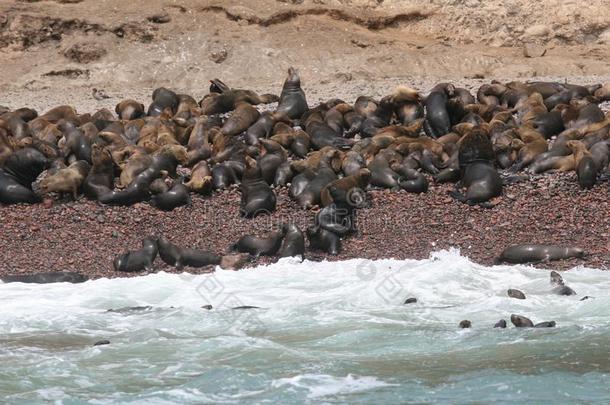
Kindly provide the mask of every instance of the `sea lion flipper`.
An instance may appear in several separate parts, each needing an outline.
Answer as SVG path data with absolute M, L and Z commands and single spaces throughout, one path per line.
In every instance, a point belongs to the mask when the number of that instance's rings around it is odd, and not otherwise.
M 464 195 L 464 194 L 457 190 L 451 190 L 447 192 L 450 196 L 458 201 L 462 202 L 466 202 L 466 198 Z

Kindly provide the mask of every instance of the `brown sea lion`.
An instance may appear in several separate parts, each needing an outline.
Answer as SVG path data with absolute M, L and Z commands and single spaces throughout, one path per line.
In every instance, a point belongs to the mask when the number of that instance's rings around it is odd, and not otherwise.
M 566 142 L 567 147 L 573 152 L 575 167 L 579 184 L 581 189 L 589 189 L 593 187 L 597 179 L 598 168 L 592 155 L 587 149 L 584 143 L 576 140 Z
M 114 166 L 111 153 L 107 148 L 103 147 L 98 144 L 92 145 L 91 154 L 92 167 L 84 181 L 83 186 L 83 191 L 86 197 L 97 200 L 101 195 L 112 190 L 114 183 Z
M 529 165 L 541 154 L 547 151 L 548 145 L 544 136 L 532 128 L 524 125 L 517 129 L 516 133 L 525 144 L 519 150 L 515 164 L 509 169 L 513 172 L 516 172 Z
M 240 134 L 249 128 L 259 118 L 260 114 L 257 109 L 247 102 L 240 102 L 235 105 L 235 109 L 233 112 L 221 128 L 222 133 L 229 136 Z
M 192 168 L 190 181 L 184 184 L 191 191 L 196 192 L 202 194 L 206 194 L 212 191 L 212 173 L 207 162 L 205 161 L 201 161 Z
M 43 193 L 56 192 L 61 194 L 66 193 L 71 193 L 75 201 L 78 197 L 78 192 L 84 181 L 90 169 L 89 163 L 85 161 L 77 161 L 64 169 L 59 170 L 58 172 L 41 180 L 40 184 L 40 188 Z
M 334 187 L 342 193 L 346 195 L 346 200 L 350 200 L 350 194 L 358 190 L 364 192 L 366 189 L 370 180 L 371 173 L 367 168 L 362 168 L 355 174 L 338 179 L 331 182 L 322 189 L 320 199 L 322 206 L 327 206 L 333 203 L 334 201 L 329 190 L 330 187 Z
M 139 118 L 143 116 L 145 112 L 145 108 L 143 104 L 131 99 L 123 100 L 116 105 L 115 110 L 121 120 L 127 120 L 127 121 Z

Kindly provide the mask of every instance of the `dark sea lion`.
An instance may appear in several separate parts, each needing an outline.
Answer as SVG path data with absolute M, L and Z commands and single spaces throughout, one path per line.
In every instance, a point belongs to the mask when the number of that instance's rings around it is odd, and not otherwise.
M 309 108 L 307 103 L 305 94 L 301 87 L 300 78 L 296 70 L 292 66 L 288 70 L 288 76 L 284 82 L 277 109 L 278 112 L 286 113 L 291 119 L 299 119 Z
M 314 178 L 306 184 L 302 192 L 297 195 L 295 199 L 300 207 L 307 209 L 320 204 L 321 194 L 323 188 L 338 177 L 333 170 L 327 167 L 322 167 L 317 172 Z
M 267 182 L 263 179 L 260 166 L 250 158 L 246 159 L 247 164 L 240 187 L 241 196 L 240 211 L 241 216 L 248 218 L 252 218 L 262 214 L 272 213 L 276 207 L 276 195 Z
M 154 90 L 152 94 L 153 103 L 149 106 L 147 114 L 149 116 L 157 116 L 161 114 L 167 108 L 171 109 L 172 113 L 175 114 L 177 110 L 180 101 L 178 95 L 173 91 L 163 87 L 159 87 Z
M 485 161 L 472 162 L 467 166 L 461 179 L 458 185 L 466 188 L 466 192 L 464 195 L 456 189 L 449 194 L 457 200 L 469 204 L 478 204 L 485 207 L 489 207 L 485 203 L 491 199 L 502 195 L 502 180 L 491 162 Z
M 102 195 L 111 191 L 114 183 L 114 166 L 111 154 L 109 150 L 97 144 L 93 144 L 91 154 L 92 166 L 83 183 L 83 191 L 86 197 L 96 200 Z
M 40 197 L 35 194 L 31 189 L 23 185 L 16 180 L 14 176 L 5 172 L 5 170 L 0 168 L 0 203 L 5 204 L 12 204 L 25 203 L 32 204 L 40 201 Z
M 329 126 L 324 122 L 320 120 L 310 120 L 306 125 L 306 131 L 310 138 L 311 143 L 314 149 L 321 149 L 329 146 L 343 149 L 348 148 L 353 144 L 353 140 L 344 138 L 340 136 Z
M 245 131 L 258 120 L 260 114 L 257 109 L 247 102 L 238 102 L 236 105 L 234 110 L 221 128 L 223 134 L 231 136 L 239 134 Z
M 497 263 L 505 262 L 514 264 L 558 260 L 562 260 L 574 257 L 578 258 L 582 258 L 586 255 L 582 249 L 574 247 L 566 247 L 553 245 L 535 244 L 524 244 L 511 246 L 505 249 L 496 260 Z
M 505 328 L 507 327 L 507 323 L 506 320 L 502 319 L 501 320 L 497 322 L 494 326 L 494 328 Z
M 164 211 L 171 211 L 177 207 L 190 204 L 191 200 L 188 190 L 185 185 L 181 183 L 177 183 L 167 191 L 159 194 L 157 194 L 152 197 L 152 204 L 156 207 Z
M 199 106 L 195 99 L 189 95 L 185 94 L 178 94 L 179 102 L 176 112 L 172 118 L 172 120 L 182 127 L 186 127 L 194 116 L 198 115 Z
M 313 250 L 317 250 L 325 252 L 331 255 L 336 255 L 340 253 L 341 249 L 341 241 L 339 236 L 321 227 L 312 225 L 307 228 L 307 234 L 309 241 L 309 248 Z
M 459 323 L 459 327 L 463 329 L 470 328 L 471 328 L 472 324 L 470 320 L 463 320 Z
M 4 166 L 4 170 L 9 174 L 13 176 L 15 180 L 24 186 L 31 187 L 31 185 L 44 170 L 50 167 L 50 160 L 40 151 L 32 147 L 26 147 L 15 151 L 6 159 Z
M 450 131 L 451 121 L 447 110 L 448 92 L 452 92 L 454 88 L 452 85 L 444 84 L 439 84 L 432 89 L 430 94 L 426 97 L 425 106 L 426 112 L 424 125 L 424 129 L 427 135 L 432 138 L 438 138 L 446 134 Z
M 291 167 L 291 161 L 285 161 L 278 167 L 276 171 L 275 176 L 273 183 L 275 186 L 279 186 L 286 187 L 290 183 L 294 176 L 294 172 Z
M 158 239 L 159 254 L 162 260 L 167 264 L 175 267 L 179 270 L 185 266 L 196 267 L 196 268 L 211 265 L 218 265 L 221 261 L 221 257 L 212 253 L 203 250 L 187 248 L 182 248 L 172 243 L 164 237 Z
M 144 105 L 134 100 L 130 99 L 125 99 L 127 100 L 123 100 L 116 105 L 115 110 L 121 120 L 125 120 L 130 121 L 144 116 L 145 110 Z
M 289 195 L 292 199 L 296 199 L 297 196 L 302 193 L 310 182 L 316 177 L 316 173 L 310 169 L 306 169 L 299 174 L 293 177 L 289 190 Z
M 41 180 L 40 185 L 41 192 L 45 194 L 52 192 L 56 192 L 60 194 L 66 193 L 70 193 L 75 201 L 78 197 L 78 194 L 88 174 L 91 167 L 88 162 L 81 160 L 73 163 L 66 168 L 58 171 L 54 174 L 48 176 Z
M 550 281 L 551 285 L 556 285 L 554 286 L 560 285 L 564 285 L 564 281 L 562 276 L 556 271 L 552 270 L 550 274 Z
M 212 168 L 212 180 L 213 186 L 215 190 L 219 190 L 226 189 L 233 184 L 237 183 L 237 177 L 233 169 L 225 164 L 218 164 Z
M 345 153 L 343 160 L 341 168 L 345 176 L 348 176 L 356 174 L 362 168 L 366 167 L 366 162 L 360 153 L 353 151 L 349 151 Z
M 0 280 L 6 283 L 16 282 L 27 283 L 36 283 L 41 284 L 65 282 L 74 283 L 81 283 L 88 280 L 87 276 L 77 272 L 43 272 L 41 273 L 26 275 L 19 274 L 15 275 L 5 275 L 0 277 Z
M 411 297 L 412 298 L 407 298 L 404 303 L 405 305 L 408 304 L 416 303 L 418 302 L 417 298 Z
M 290 150 L 299 158 L 304 158 L 309 151 L 311 142 L 311 138 L 305 131 L 301 130 L 296 130 L 294 133 L 293 140 L 290 146 Z
M 519 290 L 515 289 L 508 289 L 507 291 L 507 295 L 512 298 L 521 299 L 526 299 L 526 297 L 524 293 Z
M 231 250 L 249 254 L 257 257 L 262 255 L 267 256 L 272 256 L 276 254 L 280 248 L 285 232 L 289 230 L 282 227 L 280 231 L 271 232 L 268 237 L 259 237 L 252 235 L 246 235 L 241 237 L 236 243 L 231 246 Z
M 118 256 L 114 259 L 113 263 L 115 271 L 128 272 L 137 272 L 145 270 L 151 271 L 153 267 L 153 263 L 158 253 L 157 240 L 151 237 L 147 237 L 142 242 L 142 248 L 134 251 L 129 251 Z
M 370 184 L 373 186 L 385 188 L 398 188 L 401 176 L 390 167 L 390 162 L 383 154 L 378 154 L 367 167 L 371 173 Z
M 590 189 L 595 185 L 597 178 L 598 168 L 592 155 L 587 149 L 585 144 L 582 141 L 572 140 L 566 143 L 566 146 L 571 150 L 574 157 L 574 162 L 578 180 L 581 189 Z
M 303 256 L 305 249 L 305 239 L 303 234 L 296 224 L 286 224 L 282 226 L 285 228 L 285 236 L 281 247 L 278 253 L 279 257 L 286 257 Z
M 354 231 L 352 212 L 346 206 L 338 206 L 333 203 L 323 208 L 316 213 L 315 220 L 314 222 L 316 227 L 319 227 L 332 233 L 338 236 L 344 236 Z
M 514 314 L 512 314 L 510 320 L 511 318 L 511 321 L 515 327 L 534 327 L 533 323 L 529 318 L 522 316 Z
M 149 185 L 162 174 L 159 171 L 153 168 L 148 168 L 138 175 L 128 186 L 125 190 L 117 191 L 113 190 L 100 196 L 97 200 L 103 204 L 112 205 L 132 205 L 138 202 L 147 201 L 150 197 Z
M 398 182 L 399 187 L 411 193 L 423 193 L 427 192 L 429 185 L 428 181 L 424 175 L 420 172 L 414 169 L 407 167 L 403 164 L 404 165 L 393 165 L 392 168 L 395 172 L 401 176 Z

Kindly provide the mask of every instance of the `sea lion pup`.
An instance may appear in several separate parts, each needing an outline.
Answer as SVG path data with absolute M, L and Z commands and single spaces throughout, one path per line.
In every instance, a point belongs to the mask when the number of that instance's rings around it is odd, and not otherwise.
M 187 248 L 182 248 L 172 243 L 164 237 L 160 237 L 158 240 L 158 245 L 159 255 L 164 262 L 169 265 L 175 267 L 179 270 L 186 266 L 195 267 L 202 267 L 210 265 L 218 265 L 221 261 L 221 257 L 215 254 L 203 250 Z
M 574 157 L 574 163 L 579 185 L 581 189 L 591 189 L 595 184 L 597 179 L 598 169 L 591 153 L 587 149 L 583 142 L 575 140 L 572 140 L 565 143 L 572 152 Z
M 180 101 L 178 95 L 173 91 L 163 87 L 159 87 L 154 90 L 152 94 L 152 98 L 153 102 L 149 106 L 147 114 L 149 116 L 159 116 L 163 111 L 167 109 L 171 110 L 172 115 L 176 113 L 178 106 Z
M 340 253 L 341 249 L 341 240 L 339 236 L 319 226 L 312 225 L 307 228 L 307 234 L 309 241 L 309 248 L 313 250 L 317 250 L 326 252 L 331 255 L 336 255 Z
M 223 134 L 230 136 L 236 135 L 242 133 L 258 120 L 260 114 L 257 109 L 247 102 L 239 102 L 235 104 L 235 109 L 231 114 L 222 127 L 221 130 Z
M 237 251 L 243 253 L 248 253 L 256 257 L 263 255 L 264 256 L 272 256 L 276 254 L 280 248 L 285 234 L 289 229 L 283 227 L 278 231 L 273 231 L 266 237 L 259 237 L 252 235 L 244 235 L 235 243 L 230 248 L 231 251 Z
M 246 169 L 243 175 L 240 187 L 241 196 L 240 211 L 240 215 L 247 218 L 253 218 L 261 214 L 273 212 L 276 207 L 276 198 L 275 193 L 271 188 L 267 182 L 263 179 L 260 166 L 250 157 L 246 157 Z
M 92 166 L 83 183 L 83 191 L 86 197 L 92 199 L 96 200 L 102 195 L 112 190 L 114 182 L 114 166 L 111 154 L 107 148 L 103 147 L 98 144 L 93 144 L 91 154 Z
M 515 173 L 528 166 L 540 155 L 548 150 L 548 145 L 545 138 L 539 132 L 528 126 L 522 126 L 516 130 L 516 133 L 524 144 L 519 150 L 515 164 L 508 170 Z
M 337 191 L 343 195 L 342 199 L 347 201 L 348 203 L 352 203 L 356 201 L 351 201 L 352 195 L 357 192 L 364 192 L 368 186 L 371 176 L 371 172 L 366 168 L 362 168 L 355 174 L 338 179 L 331 182 L 322 188 L 320 199 L 322 206 L 326 207 L 335 202 L 329 190 L 333 186 Z
M 446 83 L 440 83 L 433 88 L 427 97 L 425 102 L 426 116 L 425 114 L 424 129 L 425 133 L 430 137 L 436 139 L 449 132 L 451 124 L 447 106 L 448 98 L 453 96 L 455 88 L 453 85 Z
M 564 247 L 555 245 L 533 244 L 523 244 L 521 245 L 515 245 L 507 247 L 496 259 L 496 263 L 500 263 L 504 262 L 514 264 L 560 260 L 568 259 L 573 257 L 580 258 L 584 257 L 585 253 L 582 249 L 574 247 Z
M 285 113 L 290 119 L 299 119 L 309 108 L 307 102 L 305 93 L 301 87 L 300 78 L 297 71 L 292 66 L 288 70 L 288 75 L 283 85 L 278 104 L 277 112 Z
M 179 103 L 176 112 L 172 118 L 172 120 L 182 127 L 186 127 L 194 116 L 199 115 L 199 106 L 194 98 L 189 95 L 185 94 L 178 94 Z
M 477 127 L 464 136 L 460 141 L 459 154 L 459 163 L 461 175 L 461 179 L 456 185 L 456 189 L 450 192 L 451 196 L 459 201 L 472 205 L 478 203 L 481 207 L 490 208 L 487 201 L 502 194 L 502 181 L 497 171 L 494 166 L 492 143 L 483 129 Z M 467 188 L 465 196 L 458 190 L 461 186 Z
M 323 166 L 330 167 L 336 172 L 340 171 L 342 164 L 342 152 L 331 146 L 327 146 L 315 151 L 309 153 L 305 159 L 292 161 L 292 168 L 299 173 L 307 169 L 315 170 Z
M 148 237 L 142 240 L 142 248 L 134 251 L 129 251 L 119 255 L 114 259 L 113 264 L 115 271 L 128 272 L 151 271 L 153 267 L 153 263 L 158 253 L 157 240 L 152 237 Z
M 152 205 L 164 211 L 171 211 L 177 207 L 190 204 L 191 200 L 188 190 L 183 183 L 176 183 L 167 191 L 157 194 L 152 197 Z
M 14 176 L 6 172 L 4 169 L 0 168 L 0 203 L 9 205 L 10 204 L 25 203 L 32 204 L 40 201 L 40 198 L 29 188 L 23 185 L 16 180 Z
M 73 163 L 65 169 L 61 169 L 56 173 L 41 180 L 40 187 L 42 193 L 46 194 L 52 192 L 56 192 L 61 195 L 64 193 L 71 193 L 75 201 L 78 197 L 78 193 L 91 167 L 88 162 L 80 160 Z
M 190 191 L 202 194 L 207 194 L 211 192 L 213 187 L 212 178 L 212 173 L 207 162 L 203 160 L 199 162 L 192 168 L 190 180 L 185 185 Z
M 50 167 L 51 161 L 41 152 L 39 150 L 32 147 L 23 147 L 25 148 L 15 150 L 6 160 L 4 164 L 4 170 L 13 177 L 17 181 L 25 187 L 31 187 L 31 185 L 44 170 Z
M 290 119 L 284 112 L 269 112 L 267 111 L 260 114 L 257 120 L 247 128 L 245 138 L 246 143 L 250 145 L 257 145 L 260 138 L 267 138 L 274 130 L 275 125 L 278 123 L 292 124 Z M 282 145 L 286 147 L 289 145 Z
M 119 119 L 128 121 L 140 118 L 140 117 L 144 116 L 145 108 L 143 104 L 136 101 L 132 99 L 123 100 L 116 105 L 115 110 L 119 117 Z
M 87 276 L 77 272 L 41 272 L 43 273 L 29 274 L 5 275 L 0 278 L 1 281 L 7 283 L 15 282 L 44 284 L 61 282 L 78 283 L 84 282 L 88 280 Z
M 279 257 L 290 257 L 299 256 L 303 257 L 305 250 L 305 239 L 303 234 L 296 224 L 285 224 L 283 225 L 285 236 L 281 247 L 278 253 Z

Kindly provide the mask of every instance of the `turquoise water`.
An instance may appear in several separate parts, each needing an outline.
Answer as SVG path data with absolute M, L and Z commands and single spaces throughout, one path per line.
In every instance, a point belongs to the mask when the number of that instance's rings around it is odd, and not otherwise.
M 563 274 L 565 280 L 579 295 L 564 298 L 551 293 L 548 271 L 522 266 L 478 266 L 454 251 L 443 251 L 424 261 L 366 260 L 320 263 L 285 260 L 271 266 L 237 272 L 224 271 L 198 276 L 161 273 L 133 279 L 97 280 L 78 285 L 62 284 L 46 285 L 0 284 L 0 397 L 7 403 L 115 404 L 288 403 L 486 403 L 493 402 L 551 403 L 610 403 L 610 273 L 581 267 Z M 492 328 L 499 319 L 509 320 L 511 312 L 527 316 L 535 322 L 556 320 L 557 328 L 542 329 Z M 526 301 L 507 298 L 507 288 L 518 288 L 527 295 Z M 106 312 L 109 308 L 151 306 L 137 311 Z M 458 323 L 464 319 L 472 320 L 472 329 L 458 329 Z M 417 297 L 419 303 L 402 305 L 406 297 Z M 101 339 L 110 339 L 110 345 L 91 346 Z M 245 305 L 261 307 L 257 309 L 230 309 Z M 208 303 L 214 306 L 212 310 L 200 308 Z M 579 301 L 585 294 L 596 298 Z

